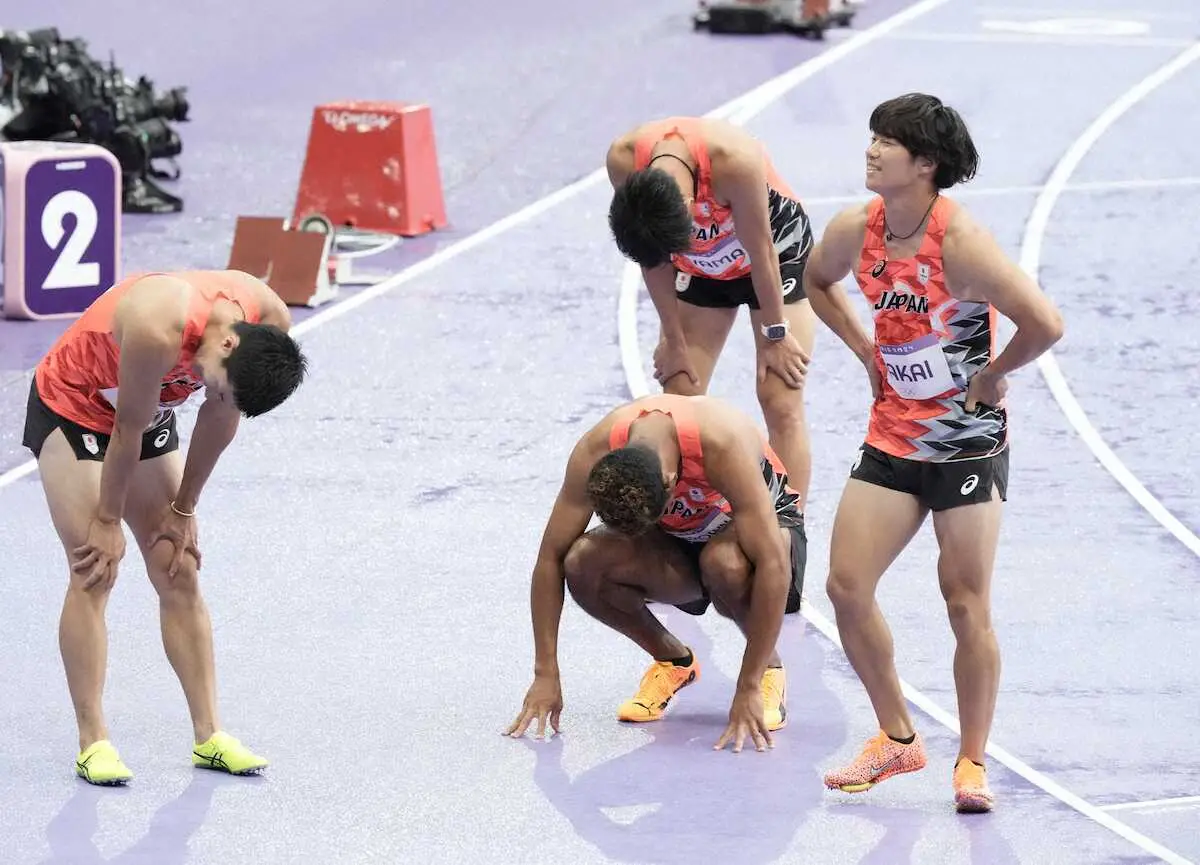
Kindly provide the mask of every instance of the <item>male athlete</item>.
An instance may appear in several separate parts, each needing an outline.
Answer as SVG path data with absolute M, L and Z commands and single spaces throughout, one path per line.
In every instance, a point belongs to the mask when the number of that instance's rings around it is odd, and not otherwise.
M 615 140 L 607 153 L 607 167 L 614 191 L 609 214 L 610 227 L 620 252 L 641 266 L 644 281 L 660 318 L 660 340 L 654 354 L 655 376 L 667 393 L 704 394 L 741 305 L 748 305 L 757 349 L 757 395 L 772 446 L 782 460 L 800 499 L 798 507 L 803 514 L 811 472 L 811 458 L 803 391 L 807 364 L 813 348 L 815 319 L 803 293 L 802 276 L 813 241 L 809 219 L 799 200 L 779 175 L 760 142 L 729 122 L 676 116 L 644 124 Z M 788 612 L 798 609 L 800 599 L 792 597 Z
M 109 289 L 72 324 L 38 365 L 31 385 L 23 441 L 36 457 L 50 513 L 71 567 L 59 631 L 60 648 L 80 734 L 76 774 L 95 785 L 123 784 L 133 777 L 110 742 L 102 707 L 107 645 L 105 607 L 126 548 L 122 522 L 132 530 L 159 598 L 164 649 L 182 685 L 191 715 L 194 735 L 193 765 L 240 774 L 254 773 L 268 764 L 221 728 L 217 716 L 211 622 L 197 582 L 200 563 L 195 516 L 198 498 L 219 457 L 237 432 L 239 415 L 258 416 L 281 404 L 301 382 L 307 362 L 289 333 L 290 317 L 287 307 L 265 283 L 243 273 L 202 271 L 131 276 Z M 174 408 L 202 387 L 206 389 L 185 462 L 180 453 Z
M 852 468 L 834 522 L 827 589 L 845 649 L 872 702 L 880 730 L 851 764 L 826 774 L 827 787 L 859 793 L 892 776 L 924 768 L 927 754 L 905 706 L 894 664 L 892 639 L 874 595 L 882 574 L 914 536 L 930 510 L 939 547 L 938 577 L 958 646 L 953 663 L 962 737 L 952 779 L 959 811 L 987 811 L 994 803 L 985 775 L 984 756 L 998 690 L 999 650 L 990 617 L 990 586 L 1009 469 L 1005 376 L 1036 359 L 1062 336 L 1063 324 L 1056 308 L 963 208 L 940 193 L 974 176 L 979 156 L 960 114 L 931 95 L 911 94 L 881 103 L 870 116 L 871 143 L 866 152 L 866 187 L 877 195 L 868 204 L 849 207 L 831 221 L 809 261 L 804 282 L 815 312 L 865 364 L 874 396 L 866 438 Z M 852 272 L 874 315 L 874 339 L 865 333 L 844 291 L 834 283 Z M 1016 323 L 1016 334 L 1002 352 L 995 354 L 997 312 Z
M 641 722 L 660 720 L 674 694 L 700 677 L 700 662 L 646 607 L 647 600 L 675 605 L 698 616 L 711 602 L 719 613 L 735 621 L 748 640 L 727 726 L 715 747 L 740 751 L 748 734 L 760 751 L 772 743 L 770 733 L 786 725 L 786 679 L 775 645 L 782 623 L 789 582 L 799 585 L 803 571 L 804 531 L 796 492 L 789 486 L 784 467 L 748 417 L 713 398 L 662 394 L 641 399 L 615 409 L 581 438 L 569 458 L 565 477 L 547 524 L 532 577 L 531 604 L 535 646 L 535 677 L 519 714 L 506 733 L 519 738 L 535 718 L 541 738 L 548 717 L 556 732 L 563 704 L 557 660 L 557 641 L 565 585 L 586 613 L 633 640 L 654 658 L 635 695 L 617 709 L 620 721 Z M 605 524 L 586 531 L 593 513 Z

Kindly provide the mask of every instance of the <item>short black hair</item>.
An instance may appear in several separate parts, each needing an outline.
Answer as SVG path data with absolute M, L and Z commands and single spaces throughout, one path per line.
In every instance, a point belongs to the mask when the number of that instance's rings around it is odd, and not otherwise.
M 651 268 L 665 263 L 671 255 L 688 251 L 692 243 L 692 217 L 679 186 L 669 174 L 661 169 L 650 167 L 634 172 L 615 190 L 609 209 L 609 226 L 615 241 L 622 254 L 643 267 Z
M 235 404 L 240 412 L 247 417 L 259 416 L 275 408 L 290 396 L 302 382 L 307 369 L 307 360 L 296 341 L 277 326 L 240 321 L 233 324 L 233 331 L 239 338 L 238 343 L 224 361 Z
M 910 93 L 886 101 L 878 105 L 870 115 L 869 126 L 873 134 L 897 141 L 914 157 L 924 157 L 937 164 L 933 179 L 937 189 L 946 189 L 973 178 L 978 168 L 979 156 L 965 121 L 958 112 L 934 96 L 921 93 Z
M 636 536 L 644 533 L 654 525 L 662 514 L 668 498 L 668 491 L 663 477 L 661 459 L 653 450 L 638 444 L 615 449 L 604 456 L 593 467 L 587 479 L 587 493 L 596 513 L 605 525 L 622 534 Z

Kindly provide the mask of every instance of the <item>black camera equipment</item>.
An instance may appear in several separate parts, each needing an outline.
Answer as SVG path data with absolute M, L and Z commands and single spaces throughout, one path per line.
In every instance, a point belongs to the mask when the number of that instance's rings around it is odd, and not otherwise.
M 177 180 L 180 171 L 174 158 L 182 152 L 182 140 L 169 123 L 187 121 L 189 107 L 184 86 L 157 94 L 152 81 L 143 76 L 136 81 L 129 80 L 111 57 L 107 66 L 90 57 L 84 39 L 63 39 L 56 27 L 27 31 L 0 31 L 0 110 L 11 116 L 0 129 L 0 135 L 9 140 L 69 141 L 96 144 L 110 150 L 121 165 L 123 180 L 123 210 L 138 213 L 166 213 L 182 211 L 183 200 L 165 191 L 154 179 Z M 169 160 L 173 173 L 156 168 L 152 162 L 161 159 Z

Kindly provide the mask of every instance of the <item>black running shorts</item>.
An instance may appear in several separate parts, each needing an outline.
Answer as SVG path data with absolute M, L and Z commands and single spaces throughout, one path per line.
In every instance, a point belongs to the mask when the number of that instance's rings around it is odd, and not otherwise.
M 793 613 L 799 611 L 803 588 L 807 557 L 807 538 L 802 514 L 797 521 L 795 514 L 780 515 L 780 526 L 789 530 L 791 536 L 790 553 L 791 578 L 785 613 Z M 699 566 L 700 555 L 706 542 L 695 542 L 673 539 L 685 553 L 695 566 L 697 579 L 700 579 Z M 675 605 L 679 609 L 692 615 L 703 615 L 712 601 L 701 580 L 703 595 L 700 599 L 683 604 Z
M 680 272 L 677 276 L 677 297 L 680 301 L 699 307 L 714 308 L 737 308 L 744 305 L 755 311 L 759 308 L 751 276 L 746 276 L 728 280 L 722 280 L 697 276 Z M 808 256 L 801 243 L 797 243 L 780 254 L 780 268 L 783 292 L 783 301 L 786 306 L 806 299 L 802 281 Z
M 103 461 L 111 436 L 84 427 L 53 412 L 41 398 L 37 390 L 36 377 L 31 382 L 24 428 L 23 445 L 31 451 L 35 458 L 39 457 L 46 439 L 57 429 L 61 429 L 78 460 Z M 174 411 L 167 411 L 158 417 L 155 423 L 143 433 L 140 459 L 145 460 L 164 455 L 178 449 L 179 439 Z
M 1006 501 L 1009 469 L 1009 451 L 1007 447 L 999 453 L 992 456 L 946 462 L 919 461 L 895 457 L 864 443 L 850 473 L 852 478 L 914 496 L 926 507 L 935 512 L 972 504 L 984 503 L 991 500 L 993 487 L 997 488 L 1001 501 Z

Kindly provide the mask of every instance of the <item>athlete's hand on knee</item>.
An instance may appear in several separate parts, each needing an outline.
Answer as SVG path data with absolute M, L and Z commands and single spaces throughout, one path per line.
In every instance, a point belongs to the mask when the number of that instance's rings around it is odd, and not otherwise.
M 1004 376 L 995 376 L 989 372 L 989 368 L 985 366 L 970 379 L 965 398 L 965 410 L 969 413 L 974 413 L 980 404 L 997 409 L 1002 403 L 1008 388 L 1007 381 Z
M 201 556 L 198 546 L 198 530 L 195 517 L 182 515 L 173 508 L 167 507 L 161 517 L 158 529 L 151 535 L 150 544 L 151 548 L 161 540 L 166 540 L 173 545 L 173 554 L 167 570 L 168 577 L 173 579 L 182 565 L 185 553 L 190 554 L 195 558 L 197 571 L 201 565 Z
M 750 736 L 759 752 L 775 747 L 765 721 L 763 699 L 761 688 L 754 688 L 739 688 L 735 695 L 731 706 L 728 725 L 721 737 L 714 746 L 714 750 L 722 750 L 726 744 L 733 742 L 733 753 L 741 752 L 745 739 Z
M 72 551 L 72 571 L 81 577 L 84 590 L 90 590 L 98 586 L 110 590 L 117 577 L 118 565 L 125 552 L 125 539 L 121 521 L 102 520 L 94 517 L 89 524 L 86 542 Z
M 810 357 L 794 336 L 790 332 L 785 334 L 783 339 L 775 342 L 760 340 L 757 354 L 758 382 L 765 382 L 768 370 L 774 371 L 790 388 L 798 389 L 803 386 Z
M 543 738 L 548 718 L 555 733 L 559 733 L 559 720 L 563 705 L 560 682 L 558 676 L 538 676 L 534 681 L 527 693 L 521 710 L 516 719 L 504 733 L 514 738 L 521 738 L 531 723 L 537 721 L 537 738 Z
M 654 379 L 663 385 L 676 375 L 685 374 L 692 386 L 698 388 L 700 384 L 700 379 L 691 360 L 686 342 L 661 339 L 654 352 L 653 360 L 654 364 Z

